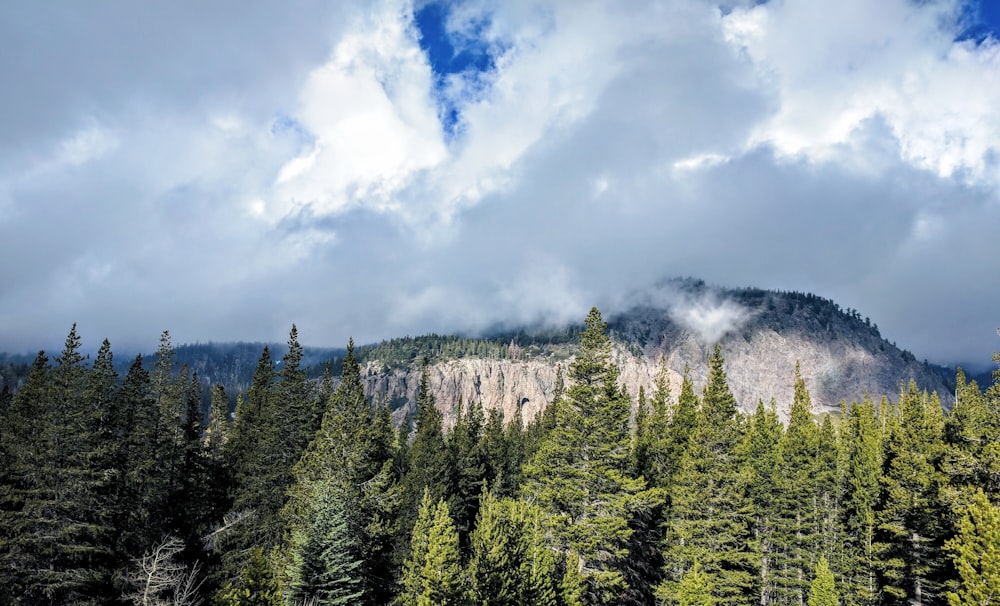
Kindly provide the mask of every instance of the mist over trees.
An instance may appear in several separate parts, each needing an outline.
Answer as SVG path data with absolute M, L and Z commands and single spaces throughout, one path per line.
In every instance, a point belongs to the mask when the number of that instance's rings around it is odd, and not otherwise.
M 665 366 L 651 393 L 630 394 L 621 387 L 604 319 L 595 308 L 586 317 L 573 357 L 559 377 L 554 401 L 535 418 L 508 418 L 475 402 L 436 402 L 427 383 L 426 360 L 412 421 L 395 426 L 387 403 L 364 393 L 361 352 L 349 341 L 336 369 L 313 369 L 293 327 L 279 355 L 262 345 L 250 381 L 227 392 L 222 382 L 204 390 L 197 369 L 182 362 L 165 331 L 153 360 L 116 361 L 107 340 L 89 361 L 74 326 L 57 356 L 39 352 L 16 388 L 0 394 L 0 604 L 211 604 L 215 605 L 382 604 L 415 605 L 452 604 L 572 606 L 602 604 L 921 605 L 986 603 L 1000 591 L 996 552 L 1000 541 L 1000 372 L 984 387 L 957 373 L 955 406 L 945 411 L 936 396 L 902 384 L 897 394 L 844 403 L 840 414 L 817 415 L 799 371 L 787 378 L 796 394 L 787 423 L 780 422 L 773 400 L 742 414 L 728 384 L 726 363 L 718 346 L 709 358 L 708 380 L 699 394 L 686 373 L 678 393 L 671 392 Z M 524 356 L 502 342 L 431 337 L 434 355 Z M 403 339 L 381 345 L 394 364 L 411 364 L 418 356 L 414 339 Z M 458 410 L 455 426 L 443 430 L 442 408 Z

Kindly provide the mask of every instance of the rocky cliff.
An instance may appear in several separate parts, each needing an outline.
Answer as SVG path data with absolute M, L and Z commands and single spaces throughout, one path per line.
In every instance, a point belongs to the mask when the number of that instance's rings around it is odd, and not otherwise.
M 670 372 L 672 393 L 676 396 L 685 367 L 699 391 L 707 375 L 707 357 L 716 343 L 721 345 L 730 386 L 742 410 L 749 412 L 761 401 L 775 400 L 780 415 L 785 419 L 793 397 L 794 368 L 798 362 L 817 412 L 839 410 L 842 401 L 860 400 L 867 394 L 877 399 L 885 394 L 894 400 L 902 382 L 915 381 L 923 390 L 936 391 L 946 405 L 952 401 L 945 371 L 919 362 L 881 337 L 876 326 L 853 310 L 841 310 L 835 303 L 812 295 L 747 289 L 723 291 L 709 288 L 696 281 L 672 286 L 670 300 L 636 305 L 609 317 L 610 332 L 615 342 L 614 359 L 619 368 L 621 382 L 635 398 L 641 385 L 649 394 L 662 357 Z M 572 357 L 573 345 L 564 343 L 534 348 L 532 356 L 470 357 L 440 360 L 429 365 L 430 386 L 447 425 L 453 423 L 459 404 L 478 400 L 488 410 L 500 409 L 509 421 L 519 408 L 524 421 L 530 420 L 551 401 L 558 364 L 566 368 Z M 364 367 L 366 387 L 370 395 L 389 402 L 399 423 L 412 415 L 420 373 L 419 364 L 389 367 L 371 358 Z

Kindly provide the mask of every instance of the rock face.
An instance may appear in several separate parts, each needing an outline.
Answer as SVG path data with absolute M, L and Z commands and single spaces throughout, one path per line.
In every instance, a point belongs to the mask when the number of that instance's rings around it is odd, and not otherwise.
M 481 402 L 485 410 L 502 410 L 505 420 L 513 419 L 520 408 L 524 420 L 530 420 L 551 401 L 557 370 L 556 364 L 540 360 L 520 361 L 496 359 L 462 358 L 429 365 L 429 384 L 437 406 L 444 414 L 446 427 L 453 425 L 460 403 Z M 377 400 L 387 401 L 394 410 L 394 419 L 399 423 L 415 413 L 416 394 L 421 372 L 420 368 L 385 370 L 378 362 L 369 362 L 363 370 L 366 391 Z
M 817 413 L 839 410 L 842 401 L 859 401 L 867 394 L 876 399 L 886 395 L 894 400 L 902 383 L 914 380 L 922 390 L 936 391 L 944 404 L 950 404 L 951 392 L 940 369 L 916 361 L 912 355 L 883 340 L 875 326 L 854 311 L 841 311 L 836 304 L 816 296 L 746 289 L 741 291 L 711 292 L 715 305 L 724 300 L 730 310 L 739 309 L 738 319 L 716 332 L 724 356 L 728 382 L 742 410 L 750 413 L 760 401 L 767 403 L 774 398 L 780 416 L 786 420 L 793 397 L 794 368 L 798 362 Z M 486 410 L 501 410 L 509 422 L 520 408 L 523 421 L 528 422 L 551 401 L 558 365 L 568 368 L 573 348 L 565 345 L 561 349 L 549 348 L 529 359 L 490 359 L 469 357 L 436 362 L 429 366 L 430 387 L 447 426 L 453 425 L 461 403 L 480 401 Z M 650 395 L 661 358 L 666 360 L 673 397 L 679 393 L 683 370 L 687 367 L 697 390 L 701 389 L 707 377 L 707 359 L 715 345 L 704 337 L 706 331 L 683 321 L 676 304 L 672 307 L 636 307 L 610 318 L 609 327 L 615 346 L 613 357 L 620 371 L 620 381 L 636 399 L 640 386 Z M 403 422 L 413 414 L 420 374 L 419 366 L 388 370 L 374 359 L 363 368 L 367 393 L 390 403 L 396 422 Z

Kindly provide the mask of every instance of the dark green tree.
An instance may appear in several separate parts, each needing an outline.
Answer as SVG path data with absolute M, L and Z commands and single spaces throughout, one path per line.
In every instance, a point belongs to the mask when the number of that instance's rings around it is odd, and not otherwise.
M 714 591 L 719 604 L 742 604 L 745 596 L 755 594 L 759 558 L 750 533 L 753 523 L 752 511 L 741 472 L 738 450 L 742 437 L 736 402 L 728 386 L 720 347 L 716 346 L 709 360 L 709 371 L 695 427 L 670 491 L 672 498 L 664 545 L 665 579 L 656 592 L 663 600 L 677 601 L 680 581 L 697 560 L 715 580 Z
M 878 515 L 877 538 L 881 578 L 886 604 L 940 604 L 941 582 L 946 579 L 946 563 L 943 553 L 944 542 L 950 532 L 950 510 L 941 497 L 949 481 L 943 469 L 947 451 L 943 413 L 938 397 L 919 392 L 915 382 L 911 381 L 906 391 L 901 391 L 895 413 L 889 423 L 884 445 L 884 472 L 882 480 L 882 501 Z
M 783 495 L 778 488 L 783 484 L 781 444 L 784 432 L 776 411 L 776 405 L 773 399 L 767 408 L 760 401 L 755 412 L 749 419 L 740 455 L 743 466 L 744 481 L 747 487 L 747 497 L 752 508 L 752 536 L 760 554 L 759 573 L 757 584 L 760 605 L 778 603 L 778 582 L 781 547 L 778 543 L 781 535 L 778 503 Z
M 458 531 L 463 550 L 467 549 L 469 534 L 474 523 L 486 474 L 486 463 L 483 440 L 484 414 L 481 403 L 471 401 L 463 413 L 460 401 L 457 422 L 446 438 L 452 472 L 451 477 L 452 484 L 449 490 L 449 509 Z
M 315 487 L 308 524 L 303 528 L 293 531 L 290 548 L 291 555 L 287 596 L 292 603 L 313 603 L 320 605 L 358 604 L 364 589 L 360 570 L 363 564 L 357 542 L 359 537 L 351 530 L 358 525 L 348 522 L 351 515 L 349 509 L 354 504 L 349 495 L 345 495 L 332 483 L 320 482 Z
M 780 497 L 772 506 L 776 516 L 773 543 L 775 550 L 774 575 L 775 587 L 780 603 L 802 604 L 809 590 L 810 576 L 816 564 L 818 534 L 818 504 L 815 499 L 816 493 L 818 430 L 812 416 L 811 398 L 797 363 L 794 378 L 794 395 L 787 428 L 782 437 L 780 448 L 779 474 L 776 479 Z
M 404 530 L 412 526 L 420 499 L 425 489 L 429 491 L 433 503 L 449 497 L 452 470 L 448 451 L 443 435 L 442 416 L 431 393 L 428 362 L 425 358 L 417 393 L 417 408 L 416 425 L 412 441 L 409 448 L 408 470 L 403 480 L 404 498 Z
M 391 596 L 392 574 L 392 540 L 398 528 L 399 489 L 394 471 L 394 434 L 388 409 L 384 406 L 373 407 L 369 398 L 365 395 L 352 339 L 348 344 L 347 352 L 343 361 L 341 382 L 330 396 L 321 426 L 293 470 L 295 479 L 288 492 L 289 500 L 282 513 L 287 526 L 292 533 L 303 532 L 309 527 L 316 500 L 323 497 L 332 485 L 344 501 L 350 504 L 351 510 L 346 520 L 349 534 L 356 539 L 356 556 L 360 562 L 357 575 L 361 582 L 361 594 L 356 603 L 386 604 Z
M 525 499 L 536 501 L 552 520 L 552 546 L 559 552 L 575 552 L 586 587 L 583 596 L 586 603 L 605 603 L 618 599 L 629 589 L 628 558 L 633 519 L 663 504 L 660 491 L 647 489 L 643 479 L 631 477 L 630 399 L 618 386 L 618 369 L 611 363 L 611 343 L 599 311 L 595 307 L 587 316 L 581 339 L 581 350 L 570 366 L 569 375 L 571 383 L 564 397 L 554 403 L 556 424 L 543 439 L 532 461 L 525 466 L 522 493 Z
M 845 532 L 845 542 L 839 571 L 843 579 L 843 592 L 848 603 L 862 605 L 876 605 L 880 599 L 876 545 L 877 514 L 883 458 L 881 435 L 873 401 L 866 397 L 861 404 L 855 402 L 850 406 L 845 425 L 845 468 L 842 500 Z

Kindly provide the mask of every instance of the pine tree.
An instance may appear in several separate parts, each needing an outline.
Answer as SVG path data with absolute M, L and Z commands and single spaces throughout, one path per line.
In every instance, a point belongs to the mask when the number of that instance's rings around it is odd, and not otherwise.
M 248 556 L 246 564 L 239 572 L 237 579 L 227 584 L 220 593 L 217 601 L 222 606 L 284 606 L 277 580 L 261 548 L 257 547 L 251 550 Z
M 815 501 L 818 513 L 816 522 L 818 535 L 817 539 L 818 553 L 832 555 L 841 551 L 840 542 L 842 536 L 839 479 L 840 444 L 837 432 L 831 415 L 825 414 L 821 423 L 818 434 L 815 485 Z
M 570 366 L 571 383 L 564 397 L 554 403 L 556 424 L 543 439 L 531 463 L 525 466 L 522 493 L 525 498 L 537 502 L 553 521 L 554 548 L 562 552 L 575 551 L 586 587 L 583 599 L 588 603 L 603 603 L 619 598 L 628 588 L 626 573 L 629 542 L 633 532 L 631 524 L 635 517 L 662 504 L 662 493 L 646 489 L 645 480 L 630 477 L 630 399 L 618 387 L 618 369 L 610 362 L 611 348 L 605 323 L 596 308 L 588 313 L 581 339 L 581 350 Z
M 10 603 L 34 590 L 33 578 L 19 572 L 32 569 L 36 565 L 30 540 L 31 521 L 24 509 L 30 497 L 34 468 L 43 453 L 42 442 L 38 439 L 45 424 L 45 414 L 51 391 L 49 358 L 41 350 L 34 359 L 26 382 L 12 400 L 0 426 L 0 452 L 4 455 L 0 471 L 2 482 L 0 486 L 0 597 L 6 597 Z
M 114 455 L 116 472 L 111 514 L 116 537 L 115 558 L 119 569 L 127 566 L 132 559 L 139 557 L 157 540 L 164 529 L 162 513 L 166 500 L 157 453 L 158 439 L 156 432 L 159 413 L 151 388 L 150 374 L 144 369 L 142 356 L 137 356 L 129 368 L 116 397 L 116 416 L 114 430 L 117 437 Z
M 861 404 L 855 403 L 850 407 L 846 423 L 846 465 L 843 490 L 843 511 L 846 534 L 843 559 L 839 572 L 843 575 L 845 599 L 851 604 L 866 605 L 877 604 L 880 598 L 880 590 L 877 580 L 877 557 L 875 539 L 877 525 L 876 514 L 880 493 L 881 472 L 883 459 L 881 437 L 873 403 L 867 396 Z
M 995 604 L 1000 596 L 1000 510 L 990 502 L 982 490 L 978 489 L 959 523 L 956 536 L 947 542 L 946 547 L 958 572 L 960 581 L 956 591 L 947 593 L 949 606 L 985 605 Z
M 429 489 L 425 488 L 412 529 L 408 555 L 403 565 L 401 584 L 401 589 L 396 601 L 397 606 L 416 606 L 419 598 L 423 591 L 423 568 L 426 563 L 429 546 L 429 539 L 430 529 L 434 521 L 435 507 L 431 499 Z
M 715 580 L 715 597 L 720 604 L 742 603 L 743 596 L 756 594 L 754 586 L 758 573 L 756 566 L 760 556 L 755 553 L 750 533 L 753 521 L 737 456 L 737 448 L 741 441 L 740 428 L 735 399 L 728 387 L 720 349 L 717 345 L 709 361 L 709 371 L 695 428 L 670 491 L 672 498 L 664 546 L 665 580 L 656 590 L 661 599 L 677 600 L 679 582 L 697 560 Z
M 428 363 L 425 358 L 417 393 L 417 411 L 416 426 L 412 442 L 409 448 L 408 472 L 403 480 L 404 494 L 404 515 L 409 522 L 403 527 L 411 527 L 420 497 L 426 488 L 434 502 L 448 498 L 450 489 L 451 466 L 443 434 L 442 415 L 430 390 L 430 383 Z
M 21 600 L 25 603 L 87 603 L 96 598 L 108 578 L 110 530 L 104 505 L 107 492 L 104 466 L 107 462 L 99 442 L 103 412 L 85 397 L 88 389 L 88 373 L 79 350 L 82 343 L 73 325 L 55 367 L 45 372 L 36 372 L 34 378 L 49 384 L 28 387 L 25 397 L 38 399 L 32 402 L 19 402 L 11 405 L 22 411 L 34 410 L 36 418 L 27 425 L 34 433 L 18 437 L 34 446 L 17 450 L 14 462 L 15 487 L 13 493 L 18 504 L 14 509 L 10 555 L 21 572 L 19 582 L 23 589 Z
M 673 409 L 670 392 L 668 371 L 665 360 L 661 359 L 660 367 L 655 380 L 655 390 L 646 410 L 644 398 L 640 397 L 636 418 L 636 435 L 634 451 L 634 466 L 636 475 L 642 476 L 650 486 L 667 487 L 675 465 L 674 457 L 678 454 L 673 447 L 671 429 L 671 420 Z
M 811 398 L 797 363 L 794 378 L 794 394 L 788 425 L 780 443 L 781 456 L 778 480 L 780 498 L 773 506 L 777 515 L 774 545 L 776 550 L 774 574 L 779 603 L 802 604 L 809 589 L 809 576 L 815 565 L 816 545 L 818 537 L 816 491 L 815 482 L 817 471 L 818 430 L 812 416 Z
M 446 439 L 452 472 L 451 477 L 452 484 L 449 490 L 449 508 L 459 533 L 460 543 L 464 549 L 468 547 L 468 536 L 474 523 L 479 504 L 479 499 L 485 479 L 486 467 L 482 441 L 484 415 L 481 403 L 471 401 L 463 414 L 459 401 L 458 419 Z
M 233 486 L 231 496 L 233 514 L 240 522 L 231 526 L 221 540 L 224 566 L 229 582 L 233 581 L 240 570 L 244 568 L 254 547 L 260 547 L 266 551 L 275 546 L 282 535 L 282 525 L 278 515 L 284 500 L 284 487 L 279 487 L 276 476 L 279 472 L 270 467 L 275 457 L 270 453 L 279 448 L 276 428 L 270 425 L 277 420 L 271 409 L 275 400 L 275 371 L 269 348 L 265 346 L 259 359 L 246 397 L 238 400 L 231 438 L 226 444 L 226 452 L 233 475 Z
M 773 399 L 767 407 L 760 401 L 754 414 L 750 417 L 740 453 L 749 502 L 752 507 L 752 537 L 760 552 L 758 584 L 759 604 L 771 604 L 778 602 L 778 569 L 781 552 L 780 512 L 777 505 L 781 497 L 780 491 L 775 489 L 783 484 L 781 443 L 785 434 L 776 411 L 776 404 Z
M 691 568 L 682 578 L 679 584 L 677 602 L 681 606 L 714 606 L 716 602 L 713 596 L 713 584 L 711 576 L 702 570 L 697 559 Z
M 815 571 L 814 578 L 810 585 L 807 606 L 838 606 L 839 602 L 839 596 L 836 590 L 834 577 L 830 569 L 825 556 L 821 556 L 816 566 Z
M 282 512 L 287 527 L 292 533 L 301 532 L 310 524 L 310 516 L 315 500 L 324 493 L 316 491 L 332 484 L 345 501 L 351 503 L 352 513 L 347 520 L 349 533 L 357 539 L 362 596 L 356 602 L 382 605 L 388 601 L 392 576 L 392 539 L 398 527 L 398 488 L 393 468 L 393 432 L 390 413 L 385 406 L 372 407 L 370 399 L 365 395 L 352 339 L 342 364 L 342 380 L 329 398 L 321 426 L 293 470 L 295 481 L 288 489 L 288 502 Z
M 427 551 L 424 565 L 421 572 L 422 588 L 417 600 L 417 606 L 456 606 L 469 604 L 469 597 L 460 560 L 458 533 L 450 516 L 447 502 L 440 500 L 435 510 L 433 521 L 428 531 Z
M 357 538 L 351 529 L 357 525 L 349 522 L 350 514 L 348 510 L 353 504 L 349 496 L 343 494 L 334 486 L 329 483 L 322 482 L 314 488 L 313 506 L 307 527 L 294 531 L 291 542 L 291 556 L 288 592 L 289 602 L 314 603 L 318 605 L 357 604 L 363 593 L 363 586 L 360 570 L 362 563 Z
M 885 440 L 884 475 L 882 481 L 882 501 L 878 517 L 878 549 L 885 603 L 916 604 L 937 603 L 944 574 L 943 545 L 949 529 L 949 509 L 940 497 L 948 483 L 943 468 L 946 451 L 943 413 L 938 399 L 919 392 L 915 382 L 911 381 L 907 391 L 901 391 L 896 413 L 891 420 Z
M 474 603 L 495 606 L 530 604 L 541 606 L 556 606 L 557 593 L 557 556 L 545 545 L 542 515 L 538 508 L 527 503 L 506 498 L 498 498 L 490 492 L 484 492 L 475 529 L 472 534 L 469 573 Z

